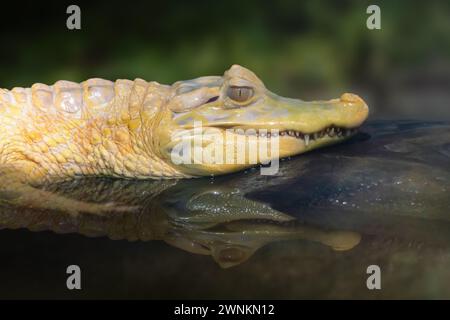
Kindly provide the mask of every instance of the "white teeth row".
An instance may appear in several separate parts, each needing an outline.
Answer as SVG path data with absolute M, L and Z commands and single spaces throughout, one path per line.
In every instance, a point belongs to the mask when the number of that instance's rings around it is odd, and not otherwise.
M 306 147 L 312 142 L 325 136 L 326 135 L 329 137 L 347 137 L 355 133 L 358 129 L 348 129 L 336 127 L 329 127 L 325 129 L 311 134 L 304 134 L 298 131 L 291 130 L 283 131 L 279 133 L 280 136 L 286 136 L 286 135 L 300 139 L 304 140 Z M 269 138 L 273 136 L 273 137 L 277 137 L 278 133 L 272 133 L 268 132 L 266 133 L 262 132 L 255 134 L 259 137 L 265 137 Z

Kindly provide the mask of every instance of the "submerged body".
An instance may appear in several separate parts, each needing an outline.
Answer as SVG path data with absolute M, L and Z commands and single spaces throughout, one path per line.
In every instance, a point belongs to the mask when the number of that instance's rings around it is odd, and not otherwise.
M 118 80 L 114 82 L 101 79 L 90 79 L 80 84 L 66 81 L 59 81 L 52 86 L 36 84 L 29 88 L 0 89 L 0 170 L 19 177 L 29 183 L 38 184 L 72 179 L 77 176 L 102 176 L 138 179 L 155 178 L 179 178 L 222 174 L 237 171 L 253 165 L 249 161 L 234 164 L 174 163 L 171 156 L 174 148 L 183 138 L 190 142 L 199 134 L 193 130 L 195 122 L 200 122 L 205 130 L 212 128 L 219 130 L 234 129 L 255 129 L 257 144 L 260 130 L 277 130 L 280 136 L 279 157 L 295 155 L 328 144 L 338 142 L 351 135 L 354 131 L 367 117 L 368 109 L 363 100 L 353 94 L 345 94 L 339 99 L 320 102 L 308 102 L 280 97 L 267 90 L 261 81 L 250 71 L 236 64 L 221 77 L 203 77 L 191 80 L 177 82 L 171 86 L 140 80 Z M 223 148 L 229 147 L 236 152 L 236 137 L 240 134 L 235 134 L 221 143 Z M 203 151 L 211 141 L 205 141 L 199 148 Z M 184 129 L 182 137 L 175 133 Z M 268 159 L 258 158 L 258 163 Z

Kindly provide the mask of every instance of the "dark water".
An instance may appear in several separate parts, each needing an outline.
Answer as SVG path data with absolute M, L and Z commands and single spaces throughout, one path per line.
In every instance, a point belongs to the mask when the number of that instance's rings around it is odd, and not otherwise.
M 343 144 L 320 150 L 281 162 L 279 175 L 261 176 L 258 169 L 214 179 L 138 182 L 92 179 L 45 187 L 50 191 L 74 199 L 139 207 L 133 212 L 98 216 L 84 214 L 74 217 L 60 211 L 28 208 L 3 204 L 0 208 L 0 298 L 450 298 L 450 125 L 445 123 L 403 121 L 399 122 L 373 122 L 365 126 L 360 134 Z M 79 265 L 82 271 L 82 290 L 69 291 L 66 287 L 66 267 L 73 264 Z M 381 272 L 381 290 L 367 290 L 368 265 L 379 265 Z

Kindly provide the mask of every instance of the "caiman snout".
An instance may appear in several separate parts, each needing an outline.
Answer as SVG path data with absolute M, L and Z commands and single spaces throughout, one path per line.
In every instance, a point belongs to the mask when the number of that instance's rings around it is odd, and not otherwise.
M 362 98 L 355 94 L 349 93 L 343 93 L 340 98 L 340 104 L 344 108 L 343 112 L 347 115 L 344 117 L 348 122 L 347 126 L 358 126 L 362 124 L 366 120 L 368 116 L 369 110 L 368 106 Z

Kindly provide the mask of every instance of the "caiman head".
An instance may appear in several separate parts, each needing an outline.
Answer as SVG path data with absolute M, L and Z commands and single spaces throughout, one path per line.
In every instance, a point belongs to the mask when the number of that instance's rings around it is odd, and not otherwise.
M 218 175 L 237 171 L 262 163 L 267 164 L 271 160 L 300 154 L 324 146 L 339 142 L 352 136 L 368 116 L 368 107 L 362 99 L 355 94 L 345 93 L 338 99 L 310 102 L 278 96 L 267 89 L 259 78 L 251 71 L 238 65 L 233 65 L 222 77 L 216 76 L 204 77 L 174 83 L 170 89 L 170 95 L 165 106 L 163 114 L 155 130 L 159 140 L 159 151 L 163 159 L 184 175 L 193 176 Z

